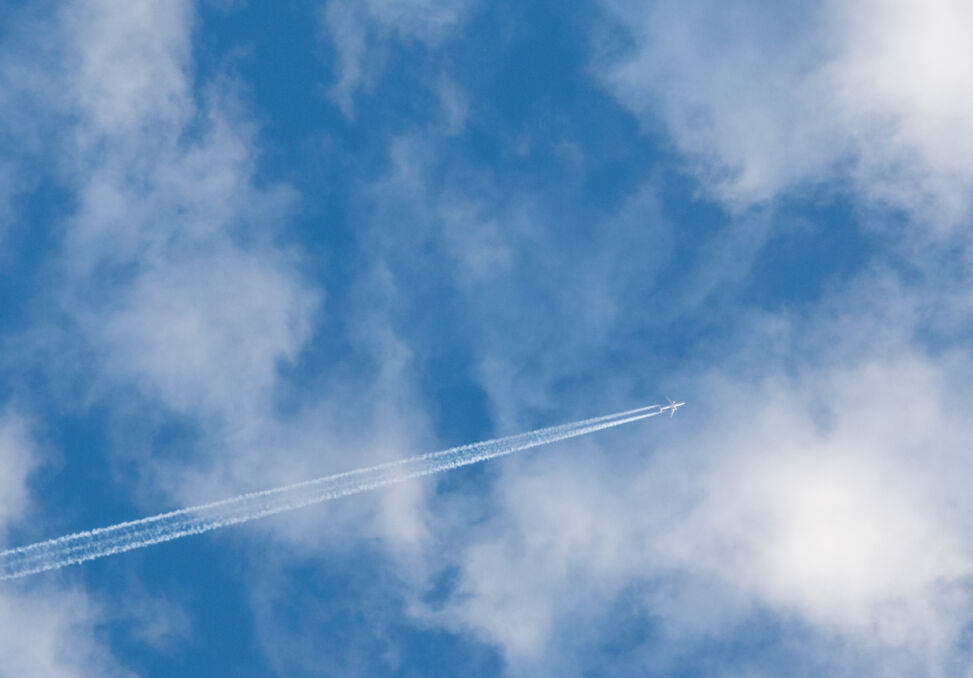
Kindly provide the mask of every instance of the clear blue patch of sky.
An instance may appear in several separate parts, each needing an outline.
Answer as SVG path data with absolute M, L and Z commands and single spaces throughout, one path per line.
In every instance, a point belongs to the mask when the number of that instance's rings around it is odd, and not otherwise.
M 0 332 L 4 336 L 11 336 L 28 321 L 34 321 L 43 316 L 58 278 L 56 272 L 51 270 L 50 259 L 52 253 L 59 251 L 64 221 L 76 205 L 72 195 L 48 174 L 50 167 L 39 161 L 22 159 L 24 172 L 29 176 L 27 190 L 14 196 L 12 207 L 14 218 L 0 227 L 0 300 Z
M 502 664 L 496 651 L 470 639 L 421 622 L 410 615 L 400 579 L 382 555 L 363 545 L 346 552 L 325 555 L 307 564 L 289 568 L 274 575 L 278 585 L 271 599 L 259 605 L 257 614 L 266 615 L 264 631 L 272 639 L 315 638 L 316 642 L 293 647 L 286 640 L 276 648 L 283 675 L 436 676 L 455 675 L 459 666 L 463 675 L 474 676 L 498 675 Z
M 892 241 L 877 230 L 863 230 L 857 221 L 854 207 L 837 196 L 824 203 L 806 201 L 792 202 L 774 212 L 771 235 L 750 268 L 746 284 L 739 297 L 740 303 L 775 310 L 810 303 L 820 299 L 824 292 L 848 282 L 876 259 L 888 254 L 886 246 Z
M 143 676 L 200 675 L 230 675 L 245 678 L 272 674 L 256 639 L 246 583 L 247 562 L 241 558 L 240 543 L 246 541 L 245 528 L 230 528 L 223 534 L 198 535 L 87 563 L 84 567 L 84 576 L 90 589 L 116 600 L 108 629 L 113 650 L 122 661 Z M 124 596 L 132 582 L 136 582 L 140 594 L 163 599 L 188 614 L 188 637 L 173 637 L 161 650 L 139 638 L 143 620 L 128 610 L 118 596 Z M 136 596 L 133 605 L 137 611 L 140 601 Z

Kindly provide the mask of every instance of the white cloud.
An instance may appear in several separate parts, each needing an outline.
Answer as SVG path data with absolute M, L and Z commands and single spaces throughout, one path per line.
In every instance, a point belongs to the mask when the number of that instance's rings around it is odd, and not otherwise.
M 237 421 L 256 415 L 256 407 L 266 404 L 277 379 L 277 361 L 293 360 L 309 334 L 309 318 L 316 302 L 316 294 L 300 286 L 286 270 L 287 260 L 275 261 L 228 247 L 193 258 L 149 266 L 122 294 L 119 305 L 107 319 L 99 316 L 90 330 L 103 344 L 107 353 L 106 369 L 122 378 L 133 378 L 175 408 L 193 414 L 218 413 Z
M 122 7 L 110 0 L 91 0 L 66 6 L 64 19 L 67 25 L 78 30 L 67 36 L 75 48 L 78 60 L 69 85 L 69 96 L 84 113 L 93 137 L 85 140 L 94 143 L 104 142 L 103 136 L 106 132 L 116 138 L 134 135 L 177 133 L 179 124 L 186 122 L 193 111 L 190 92 L 190 40 L 194 11 L 191 2 L 179 0 L 161 6 L 145 0 L 135 0 Z
M 469 98 L 455 80 L 444 75 L 439 78 L 437 86 L 437 92 L 442 110 L 442 122 L 445 133 L 451 135 L 456 135 L 463 131 L 468 118 L 470 105 Z
M 96 675 L 113 676 L 129 675 L 114 660 L 97 638 L 97 626 L 102 619 L 97 607 L 87 595 L 65 586 L 49 586 L 45 588 L 28 588 L 23 581 L 13 580 L 0 585 L 0 675 L 28 678 L 61 678 Z M 26 518 L 37 515 L 36 507 L 32 506 L 28 482 L 30 473 L 43 463 L 43 456 L 32 434 L 30 422 L 14 411 L 5 408 L 0 415 L 0 548 L 6 543 L 3 537 L 11 526 L 22 524 Z
M 30 73 L 18 80 L 29 95 L 22 106 L 44 111 L 35 124 L 48 145 L 33 148 L 78 207 L 64 224 L 61 259 L 52 273 L 54 301 L 68 319 L 51 363 L 69 379 L 82 378 L 96 396 L 141 392 L 145 409 L 157 404 L 200 422 L 211 451 L 193 459 L 202 468 L 233 462 L 225 444 L 227 435 L 260 437 L 259 429 L 273 425 L 273 395 L 280 382 L 280 366 L 295 359 L 310 335 L 323 295 L 302 273 L 300 256 L 278 242 L 283 223 L 293 214 L 297 200 L 293 189 L 279 185 L 258 186 L 254 178 L 258 162 L 253 123 L 235 94 L 233 83 L 217 78 L 201 83 L 194 79 L 191 42 L 195 12 L 190 3 L 110 2 L 87 0 L 61 7 L 50 35 L 34 52 L 23 46 L 4 55 L 5 73 Z M 166 475 L 164 459 L 138 466 L 145 473 Z M 142 413 L 140 430 L 148 441 L 153 432 Z M 56 358 L 69 353 L 87 356 L 83 362 Z
M 346 116 L 355 117 L 355 96 L 360 91 L 371 91 L 388 57 L 390 41 L 434 47 L 460 25 L 475 4 L 475 0 L 366 0 L 362 2 L 343 0 L 329 0 L 324 11 L 324 26 L 334 44 L 337 60 L 335 67 L 336 81 L 330 89 L 330 96 Z M 454 127 L 462 117 L 461 95 L 452 84 L 447 83 L 440 86 L 448 127 Z
M 808 6 L 768 8 L 758 3 L 726 5 L 703 1 L 647 5 L 623 2 L 605 3 L 632 42 L 629 50 L 605 41 L 595 68 L 612 93 L 652 129 L 658 121 L 710 190 L 735 208 L 821 187 L 841 189 L 849 179 L 853 190 L 871 203 L 905 209 L 939 228 L 965 217 L 970 206 L 967 196 L 973 181 L 973 73 L 965 66 L 973 56 L 965 36 L 973 24 L 973 15 L 967 3 L 955 0 L 839 3 L 827 1 Z
M 99 610 L 86 595 L 65 589 L 20 592 L 8 589 L 0 592 L 0 675 L 27 678 L 64 678 L 90 676 L 129 676 L 133 674 L 119 666 L 97 638 L 94 627 L 100 620 Z
M 721 396 L 727 408 L 716 427 L 690 443 L 708 456 L 699 478 L 700 500 L 685 517 L 666 531 L 663 553 L 691 571 L 703 571 L 755 596 L 760 603 L 801 615 L 823 629 L 853 633 L 863 640 L 909 645 L 938 639 L 927 636 L 944 629 L 930 626 L 923 605 L 935 609 L 950 586 L 959 593 L 972 565 L 961 486 L 973 468 L 958 462 L 961 442 L 971 431 L 956 409 L 946 404 L 955 378 L 943 365 L 917 354 L 903 353 L 887 359 L 864 358 L 860 365 L 813 371 L 796 384 L 777 384 L 749 393 L 752 387 L 736 387 Z M 965 620 L 948 618 L 956 611 L 944 606 L 938 610 L 940 626 L 956 632 Z
M 475 531 L 459 559 L 462 576 L 445 608 L 428 614 L 454 628 L 467 629 L 502 648 L 515 671 L 535 661 L 597 644 L 605 631 L 590 629 L 580 638 L 570 630 L 598 616 L 639 583 L 650 588 L 631 602 L 658 620 L 676 645 L 709 632 L 732 633 L 754 606 L 806 624 L 822 637 L 842 637 L 865 653 L 903 647 L 919 658 L 931 655 L 930 670 L 947 665 L 969 616 L 963 607 L 970 599 L 964 583 L 973 570 L 973 554 L 968 540 L 970 504 L 965 492 L 973 467 L 961 459 L 971 432 L 962 407 L 947 404 L 955 374 L 921 355 L 904 353 L 890 360 L 866 361 L 856 366 L 809 370 L 796 380 L 766 382 L 703 380 L 681 422 L 656 420 L 636 425 L 653 431 L 629 429 L 618 444 L 627 448 L 599 449 L 597 440 L 508 463 L 499 491 L 499 514 Z M 655 441 L 645 462 L 633 458 L 645 438 Z
M 197 502 L 409 453 L 426 433 L 409 392 L 409 358 L 378 309 L 387 309 L 394 289 L 369 290 L 370 276 L 361 282 L 363 309 L 342 320 L 341 328 L 368 325 L 355 340 L 356 350 L 378 374 L 341 376 L 302 400 L 295 412 L 281 413 L 276 398 L 287 386 L 280 369 L 297 358 L 316 328 L 325 294 L 303 274 L 301 253 L 280 243 L 283 223 L 293 215 L 298 201 L 294 189 L 255 180 L 259 158 L 252 118 L 227 80 L 195 81 L 191 39 L 195 14 L 190 3 L 110 2 L 80 0 L 63 8 L 38 48 L 30 41 L 4 53 L 2 63 L 28 97 L 10 106 L 38 144 L 31 148 L 76 202 L 77 208 L 64 224 L 61 258 L 51 275 L 53 303 L 64 313 L 51 322 L 61 326 L 60 342 L 47 340 L 43 357 L 56 378 L 87 384 L 78 400 L 110 399 L 122 444 L 107 453 L 137 460 L 136 496 L 156 508 L 159 502 Z M 423 527 L 413 519 L 421 489 L 388 493 L 378 510 L 361 509 L 360 519 L 394 542 L 420 540 Z M 376 2 L 367 11 L 417 39 L 433 40 L 454 11 L 430 8 L 438 18 L 425 18 L 422 7 Z M 152 445 L 160 417 L 174 412 L 200 434 L 170 456 Z M 286 537 L 298 543 L 310 523 L 298 522 Z
M 28 491 L 26 483 L 28 476 L 37 466 L 40 460 L 35 449 L 28 422 L 20 415 L 9 411 L 2 411 L 0 415 L 0 466 L 3 470 L 0 480 L 0 538 L 7 528 L 24 513 L 28 505 Z

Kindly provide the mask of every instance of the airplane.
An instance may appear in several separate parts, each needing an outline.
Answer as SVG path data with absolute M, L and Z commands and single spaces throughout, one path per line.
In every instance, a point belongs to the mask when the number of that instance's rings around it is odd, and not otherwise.
M 664 412 L 668 410 L 670 413 L 670 418 L 673 417 L 678 408 L 685 405 L 685 402 L 679 402 L 677 403 L 667 397 L 666 398 L 670 405 L 664 407 L 660 407 L 660 413 Z

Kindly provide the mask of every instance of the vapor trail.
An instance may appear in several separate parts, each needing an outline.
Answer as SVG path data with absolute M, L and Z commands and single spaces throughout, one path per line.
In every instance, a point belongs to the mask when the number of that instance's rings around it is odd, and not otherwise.
M 83 532 L 4 551 L 0 555 L 0 580 L 12 579 L 227 526 L 447 470 L 658 415 L 671 407 L 651 406 L 467 445 L 250 494 Z

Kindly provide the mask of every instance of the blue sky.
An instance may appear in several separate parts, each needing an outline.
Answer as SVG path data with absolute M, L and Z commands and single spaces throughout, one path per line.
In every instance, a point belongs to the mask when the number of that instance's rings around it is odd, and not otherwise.
M 691 403 L 677 418 L 651 420 L 393 488 L 28 578 L 0 586 L 0 676 L 357 675 L 619 676 L 958 675 L 969 671 L 973 601 L 969 440 L 973 159 L 972 11 L 959 0 L 822 2 L 771 10 L 763 3 L 585 1 L 576 3 L 386 0 L 307 2 L 73 0 L 63 3 L 0 2 L 0 540 L 5 548 L 427 451 L 679 397 Z

